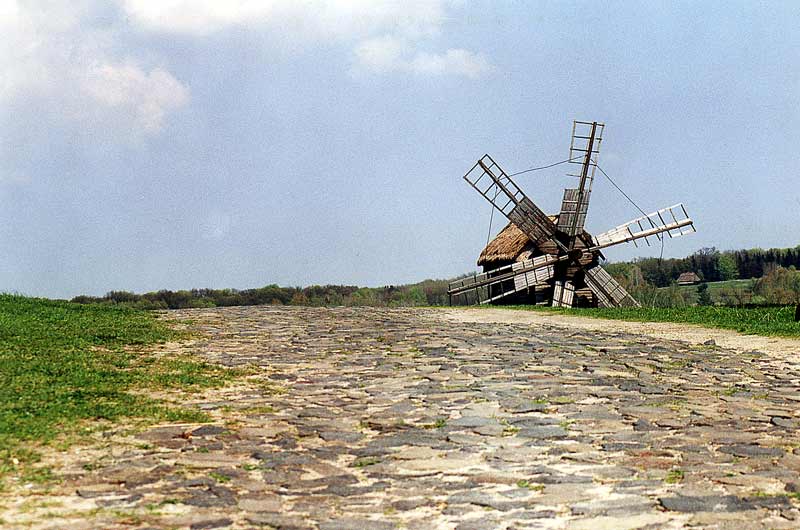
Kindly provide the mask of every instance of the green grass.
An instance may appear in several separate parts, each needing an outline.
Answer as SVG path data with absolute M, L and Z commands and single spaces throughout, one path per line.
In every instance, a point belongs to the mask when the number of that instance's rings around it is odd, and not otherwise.
M 752 290 L 754 279 L 740 279 L 736 280 L 732 280 L 712 282 L 707 283 L 709 295 L 714 303 L 724 303 L 721 295 L 723 290 L 730 289 L 739 289 L 745 291 L 749 297 L 749 302 L 754 303 L 763 302 L 763 299 L 755 295 Z M 700 284 L 693 285 L 679 286 L 680 290 L 687 294 L 689 303 L 697 303 L 698 299 L 698 288 Z
M 552 312 L 598 318 L 645 322 L 659 322 L 690 323 L 712 328 L 731 329 L 742 333 L 769 336 L 800 337 L 800 323 L 794 322 L 795 306 L 742 308 L 717 306 L 696 306 L 681 308 L 572 308 L 567 309 L 538 306 L 492 306 L 498 308 Z
M 665 477 L 664 480 L 666 483 L 673 484 L 679 483 L 683 481 L 685 477 L 685 471 L 676 468 L 669 471 Z
M 0 476 L 8 472 L 25 471 L 25 466 L 37 460 L 36 446 L 77 434 L 86 429 L 88 420 L 118 420 L 122 418 L 139 418 L 146 421 L 204 421 L 208 417 L 198 410 L 176 407 L 146 396 L 143 390 L 176 388 L 189 389 L 220 385 L 234 375 L 232 371 L 184 358 L 161 358 L 141 351 L 143 346 L 180 338 L 181 334 L 172 330 L 149 313 L 106 305 L 86 305 L 0 294 Z

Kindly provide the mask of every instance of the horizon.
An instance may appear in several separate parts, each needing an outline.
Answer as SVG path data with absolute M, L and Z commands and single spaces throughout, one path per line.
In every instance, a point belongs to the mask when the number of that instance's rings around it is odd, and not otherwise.
M 306 5 L 283 0 L 257 5 L 235 0 L 223 6 L 144 0 L 52 2 L 47 7 L 0 0 L 0 27 L 7 36 L 0 49 L 6 79 L 0 85 L 0 250 L 0 291 L 52 298 L 199 288 L 244 290 L 264 286 L 345 285 L 379 287 L 454 277 L 472 270 L 489 232 L 490 207 L 460 177 L 486 152 L 510 173 L 565 160 L 573 120 L 597 120 L 606 126 L 598 163 L 647 213 L 683 201 L 698 233 L 665 242 L 664 257 L 682 257 L 707 246 L 721 250 L 794 248 L 800 193 L 792 175 L 796 159 L 792 143 L 800 129 L 800 37 L 794 28 L 800 4 L 753 6 L 749 2 L 597 5 L 587 2 L 530 5 L 449 0 L 368 3 L 332 1 Z M 593 235 L 640 216 L 598 171 L 586 226 Z M 513 178 L 546 213 L 557 212 L 562 190 L 571 184 L 563 165 Z M 610 263 L 660 255 L 661 245 L 636 248 L 630 244 L 607 251 Z M 501 215 L 493 215 L 492 235 L 506 225 Z
M 296 289 L 300 290 L 318 287 L 341 287 L 363 289 L 377 289 L 400 288 L 418 285 L 427 282 L 446 282 L 475 273 L 481 273 L 480 269 L 476 268 L 475 270 L 446 277 L 429 277 L 419 280 L 402 283 L 391 283 L 375 285 L 369 285 L 330 283 L 323 284 L 315 283 L 300 285 L 293 285 L 270 283 L 241 287 L 222 286 L 218 287 L 199 286 L 174 288 L 173 289 L 159 288 L 148 291 L 132 292 L 137 295 L 153 294 L 163 291 L 197 291 L 208 290 L 219 291 L 230 290 L 239 292 L 274 287 L 282 289 Z M 738 249 L 714 249 L 721 253 L 743 251 L 763 250 L 764 252 L 800 248 L 800 244 L 793 247 L 785 247 Z M 636 264 L 638 260 L 661 259 L 654 256 L 641 256 L 628 260 L 613 261 L 609 260 L 602 261 L 601 265 L 625 264 Z M 73 298 L 84 296 L 92 298 L 101 298 L 113 292 L 129 292 L 121 290 L 109 290 L 99 294 L 91 294 L 83 293 L 67 298 L 57 298 L 61 300 L 69 300 Z M 697 253 L 711 247 L 704 247 L 682 257 L 664 257 L 665 260 L 674 259 L 686 259 Z M 753 280 L 757 278 L 734 278 L 734 281 L 743 281 Z M 24 293 L 12 292 L 0 293 L 23 296 L 28 296 Z M 722 284 L 731 280 L 721 280 Z

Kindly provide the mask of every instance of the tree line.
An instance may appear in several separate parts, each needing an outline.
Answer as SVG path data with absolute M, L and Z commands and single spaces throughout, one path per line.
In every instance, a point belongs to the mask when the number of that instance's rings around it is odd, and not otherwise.
M 124 291 L 112 291 L 101 297 L 77 296 L 71 301 L 81 303 L 117 304 L 144 309 L 172 309 L 251 305 L 358 306 L 426 306 L 449 305 L 447 291 L 449 280 L 429 280 L 413 284 L 372 288 L 340 285 L 317 285 L 306 287 L 281 287 L 275 284 L 253 289 L 197 289 L 173 291 L 165 290 L 141 294 Z M 800 292 L 800 283 L 796 288 L 794 269 L 800 269 L 800 246 L 792 248 L 720 251 L 713 247 L 703 248 L 684 258 L 638 258 L 629 262 L 605 263 L 604 267 L 636 297 L 644 299 L 663 300 L 664 305 L 675 306 L 682 302 L 678 299 L 686 293 L 675 288 L 674 284 L 681 273 L 693 271 L 705 282 L 737 279 L 762 278 L 777 269 L 785 269 L 793 273 L 776 273 L 761 283 L 765 299 L 780 300 L 792 298 L 796 292 Z M 742 298 L 737 291 L 728 296 L 732 300 Z M 657 293 L 656 288 L 671 288 Z
M 142 309 L 172 309 L 256 305 L 351 306 L 359 305 L 382 306 L 415 306 L 448 305 L 447 287 L 449 280 L 426 280 L 415 284 L 379 287 L 375 288 L 339 285 L 317 285 L 306 287 L 282 287 L 273 284 L 258 288 L 241 290 L 235 289 L 196 289 L 175 291 L 167 290 L 138 294 L 126 291 L 112 291 L 101 297 L 81 295 L 72 299 L 73 302 L 86 304 L 93 303 L 122 305 Z
M 800 246 L 792 248 L 774 248 L 765 250 L 758 248 L 730 251 L 720 251 L 713 247 L 703 248 L 684 258 L 639 258 L 630 262 L 609 263 L 605 265 L 611 274 L 623 274 L 632 263 L 638 266 L 645 281 L 657 287 L 667 287 L 684 272 L 696 272 L 704 282 L 710 282 L 740 279 L 760 278 L 775 267 L 800 268 Z

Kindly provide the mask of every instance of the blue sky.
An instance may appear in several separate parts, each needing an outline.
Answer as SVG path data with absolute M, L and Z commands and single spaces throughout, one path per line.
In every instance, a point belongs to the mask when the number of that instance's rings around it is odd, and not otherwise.
M 683 200 L 699 233 L 666 242 L 665 256 L 681 256 L 708 245 L 723 249 L 798 245 L 800 198 L 797 172 L 800 111 L 800 4 L 793 2 L 482 2 L 435 0 L 413 2 L 148 0 L 23 2 L 0 0 L 0 255 L 0 290 L 61 298 L 109 291 L 338 283 L 369 285 L 399 284 L 471 271 L 487 236 L 490 208 L 460 177 L 486 151 L 510 172 L 566 159 L 573 118 L 606 122 L 600 165 L 648 212 Z M 598 174 L 586 227 L 597 233 L 637 216 L 637 212 Z M 562 189 L 572 184 L 563 166 L 519 176 L 517 181 L 545 211 L 557 211 Z M 612 261 L 657 254 L 660 249 L 629 246 L 605 252 Z

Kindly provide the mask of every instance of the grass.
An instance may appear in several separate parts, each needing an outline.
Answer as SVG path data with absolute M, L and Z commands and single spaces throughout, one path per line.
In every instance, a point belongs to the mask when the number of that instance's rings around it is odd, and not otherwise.
M 800 337 L 800 323 L 794 321 L 795 306 L 777 307 L 761 307 L 747 308 L 716 306 L 695 306 L 680 308 L 557 308 L 541 306 L 491 306 L 498 308 L 552 312 L 596 318 L 643 322 L 666 322 L 695 324 L 711 328 L 717 328 L 734 330 L 742 333 L 769 336 Z
M 364 457 L 357 459 L 353 462 L 352 467 L 358 468 L 362 468 L 377 464 L 381 462 L 381 459 L 374 457 Z
M 757 304 L 761 299 L 753 294 L 752 290 L 754 279 L 738 279 L 732 280 L 712 282 L 707 282 L 708 292 L 711 298 L 714 303 L 723 302 L 721 295 L 723 290 L 728 289 L 737 289 L 742 290 L 750 297 L 750 301 Z M 679 286 L 679 289 L 689 295 L 689 303 L 697 303 L 698 299 L 698 289 L 700 284 Z
M 146 390 L 194 389 L 220 385 L 235 375 L 232 371 L 183 357 L 163 358 L 142 351 L 144 346 L 177 339 L 182 336 L 149 313 L 106 305 L 88 305 L 0 294 L 0 477 L 10 472 L 33 472 L 29 465 L 38 460 L 37 446 L 85 432 L 88 420 L 119 420 L 123 418 L 137 418 L 147 421 L 205 421 L 208 417 L 199 410 L 176 407 L 146 396 Z
M 540 492 L 544 490 L 545 486 L 542 484 L 533 483 L 527 480 L 522 479 L 517 481 L 516 485 L 520 488 L 528 489 L 532 491 L 536 491 Z
M 675 484 L 679 483 L 683 481 L 685 477 L 685 471 L 676 468 L 669 471 L 665 477 L 664 481 L 669 484 Z

